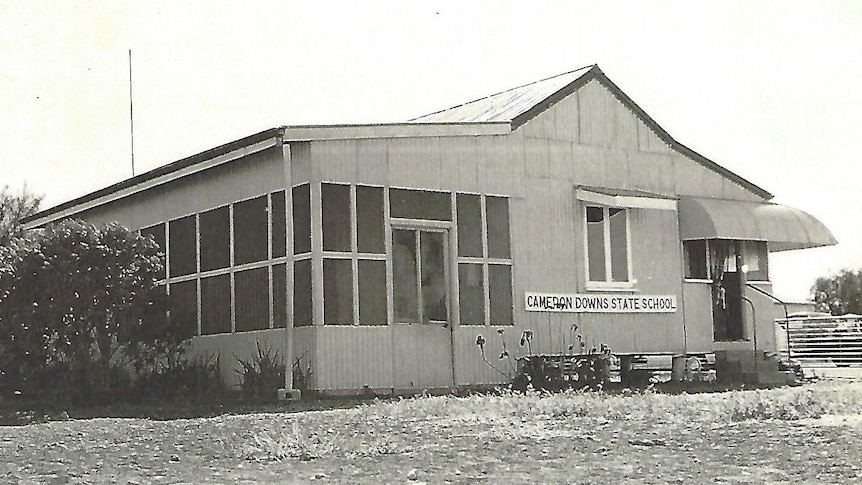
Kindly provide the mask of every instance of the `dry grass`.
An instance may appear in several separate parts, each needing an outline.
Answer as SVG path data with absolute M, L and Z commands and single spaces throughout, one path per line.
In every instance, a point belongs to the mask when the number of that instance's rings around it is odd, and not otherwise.
M 467 430 L 479 439 L 518 440 L 578 435 L 589 436 L 592 429 L 572 430 L 559 424 L 576 419 L 583 423 L 625 422 L 657 426 L 682 423 L 691 426 L 715 426 L 737 422 L 770 420 L 793 421 L 835 414 L 862 414 L 862 385 L 824 384 L 809 387 L 670 395 L 650 391 L 613 394 L 582 391 L 522 394 L 505 392 L 497 395 L 447 396 L 426 396 L 370 403 L 355 408 L 333 412 L 311 413 L 289 418 L 288 428 L 274 435 L 270 429 L 253 435 L 248 457 L 253 459 L 316 458 L 331 452 L 346 456 L 405 453 L 414 448 L 392 438 L 413 430 L 427 428 L 433 431 L 458 429 Z
M 68 420 L 16 427 L 0 427 L 0 483 L 399 483 L 412 481 L 434 483 L 848 483 L 862 483 L 862 383 L 820 383 L 797 388 L 669 395 L 651 392 L 527 394 L 422 397 L 371 402 L 349 408 L 314 411 L 260 413 L 162 421 L 131 419 Z

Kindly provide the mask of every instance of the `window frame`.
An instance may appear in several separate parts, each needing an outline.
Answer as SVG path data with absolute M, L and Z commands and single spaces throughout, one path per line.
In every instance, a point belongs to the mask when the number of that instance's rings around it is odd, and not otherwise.
M 764 255 L 765 269 L 760 268 L 756 271 L 750 271 L 746 268 L 744 268 L 747 280 L 756 283 L 772 283 L 770 270 L 769 251 L 768 241 L 762 240 L 743 240 L 721 239 L 691 239 L 681 241 L 683 256 L 683 264 L 686 265 L 683 269 L 683 275 L 689 274 L 689 259 L 686 252 L 685 244 L 691 241 L 705 241 L 705 252 L 706 278 L 703 279 L 684 276 L 684 281 L 691 283 L 713 283 L 712 266 L 711 262 L 712 256 L 711 245 L 718 241 L 735 241 L 739 243 L 739 247 L 742 254 L 743 267 L 748 265 L 748 259 L 752 254 L 749 250 L 750 245 L 764 245 Z M 766 279 L 748 279 L 749 274 L 765 273 L 766 273 Z M 757 258 L 757 252 L 753 253 Z
M 461 256 L 457 240 L 455 244 L 456 266 L 455 288 L 454 292 L 457 296 L 452 298 L 457 306 L 458 326 L 464 325 L 468 327 L 495 326 L 503 327 L 514 325 L 515 317 L 514 312 L 515 308 L 514 273 L 512 238 L 511 196 L 486 193 L 460 192 L 453 192 L 453 227 L 457 230 L 458 221 L 457 202 L 457 195 L 472 195 L 480 197 L 480 239 L 482 252 L 481 256 Z M 465 324 L 461 322 L 461 310 L 460 269 L 462 264 L 474 264 L 480 266 L 482 273 L 484 322 L 480 324 L 476 323 Z M 488 222 L 487 201 L 488 197 L 505 199 L 507 204 L 507 231 L 508 258 L 496 258 L 490 256 L 489 226 Z M 495 265 L 510 266 L 509 292 L 511 296 L 509 304 L 509 323 L 497 324 L 492 321 L 491 287 L 490 267 Z
M 326 288 L 325 280 L 326 276 L 323 272 L 326 260 L 347 260 L 351 262 L 352 312 L 352 322 L 327 323 L 325 307 L 321 315 L 322 321 L 318 324 L 329 326 L 380 326 L 392 324 L 392 317 L 389 311 L 390 306 L 388 296 L 390 283 L 389 270 L 391 263 L 389 256 L 389 239 L 386 222 L 389 217 L 389 191 L 386 186 L 360 183 L 353 183 L 325 180 L 318 183 L 320 196 L 319 200 L 320 210 L 319 216 L 323 218 L 323 185 L 330 185 L 344 186 L 349 188 L 348 221 L 349 240 L 350 246 L 348 250 L 340 250 L 324 249 L 323 244 L 323 229 L 320 234 L 312 236 L 319 239 L 321 281 Z M 386 298 L 387 316 L 385 323 L 366 324 L 362 322 L 360 305 L 361 301 L 359 278 L 359 261 L 382 261 L 386 264 L 387 286 Z M 382 222 L 383 252 L 377 253 L 362 252 L 359 248 L 358 206 L 357 190 L 359 186 L 382 190 L 383 217 Z M 293 258 L 297 261 L 311 257 L 309 252 Z
M 230 284 L 229 288 L 231 333 L 245 333 L 277 328 L 281 328 L 281 322 L 276 322 L 276 303 L 274 273 L 278 268 L 285 268 L 284 282 L 285 290 L 292 293 L 293 289 L 293 263 L 298 259 L 310 259 L 311 255 L 307 253 L 298 258 L 292 255 L 293 232 L 292 201 L 287 198 L 292 191 L 279 188 L 223 204 L 199 210 L 140 228 L 138 232 L 163 224 L 166 240 L 165 257 L 167 277 L 159 283 L 166 285 L 168 293 L 174 284 L 194 281 L 196 288 L 197 310 L 197 330 L 194 336 L 224 335 L 225 331 L 217 334 L 202 334 L 202 280 L 214 277 L 228 276 Z M 235 205 L 261 197 L 266 203 L 266 233 L 260 235 L 266 239 L 266 253 L 264 259 L 243 263 L 237 262 L 235 251 L 236 246 L 235 227 Z M 237 331 L 236 275 L 242 271 L 266 269 L 267 280 L 268 324 L 267 328 Z M 228 235 L 229 263 L 227 267 L 205 270 L 201 267 L 201 226 L 200 219 L 202 214 L 224 208 L 228 209 Z M 194 224 L 195 268 L 191 273 L 179 275 L 171 275 L 171 262 L 170 223 L 190 217 Z M 274 252 L 274 200 L 277 195 L 284 196 L 284 255 L 276 256 Z M 294 301 L 289 293 L 282 300 L 285 305 L 283 316 L 286 326 L 292 325 Z
M 634 291 L 635 282 L 634 275 L 632 250 L 631 221 L 632 207 L 596 203 L 583 200 L 581 211 L 583 233 L 584 267 L 584 273 L 587 290 L 608 291 Z M 623 281 L 613 281 L 612 254 L 612 247 L 609 209 L 616 209 L 624 212 L 625 218 L 627 280 Z M 590 273 L 590 257 L 588 232 L 590 224 L 587 219 L 587 212 L 589 208 L 600 208 L 603 214 L 602 225 L 604 248 L 603 247 L 605 275 L 605 280 L 592 280 Z

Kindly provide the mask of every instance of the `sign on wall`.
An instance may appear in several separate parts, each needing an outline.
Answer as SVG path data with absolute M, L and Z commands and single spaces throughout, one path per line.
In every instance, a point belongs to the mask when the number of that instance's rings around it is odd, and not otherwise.
M 544 312 L 591 313 L 673 313 L 677 311 L 676 295 L 597 294 L 570 294 L 536 293 L 526 292 L 525 297 L 525 307 L 527 311 Z

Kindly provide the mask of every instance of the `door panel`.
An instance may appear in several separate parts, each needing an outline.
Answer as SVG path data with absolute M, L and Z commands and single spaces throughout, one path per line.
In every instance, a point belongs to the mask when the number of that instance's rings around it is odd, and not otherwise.
M 452 359 L 452 337 L 449 322 L 449 240 L 449 231 L 441 229 L 394 228 L 392 236 L 393 292 L 395 325 L 394 332 L 394 350 L 395 388 L 417 390 L 423 389 L 451 387 L 454 382 Z
M 416 239 L 417 231 L 394 228 L 392 242 L 394 309 L 395 323 L 410 323 L 419 321 L 418 286 L 417 274 L 418 268 L 416 255 L 417 251 L 417 243 Z
M 448 322 L 447 285 L 445 266 L 445 248 L 444 237 L 445 233 L 439 232 L 420 231 L 421 263 L 422 317 L 422 323 L 446 324 Z

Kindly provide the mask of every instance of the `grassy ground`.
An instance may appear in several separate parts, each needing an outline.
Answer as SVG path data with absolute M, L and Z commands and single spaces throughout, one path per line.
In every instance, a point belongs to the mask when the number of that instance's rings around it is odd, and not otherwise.
M 552 395 L 479 395 L 463 397 L 443 396 L 359 403 L 343 409 L 227 415 L 166 421 L 108 418 L 59 421 L 0 429 L 0 483 L 473 483 L 859 483 L 862 479 L 862 383 L 823 382 L 794 388 L 690 394 L 627 393 L 605 394 L 572 392 Z

